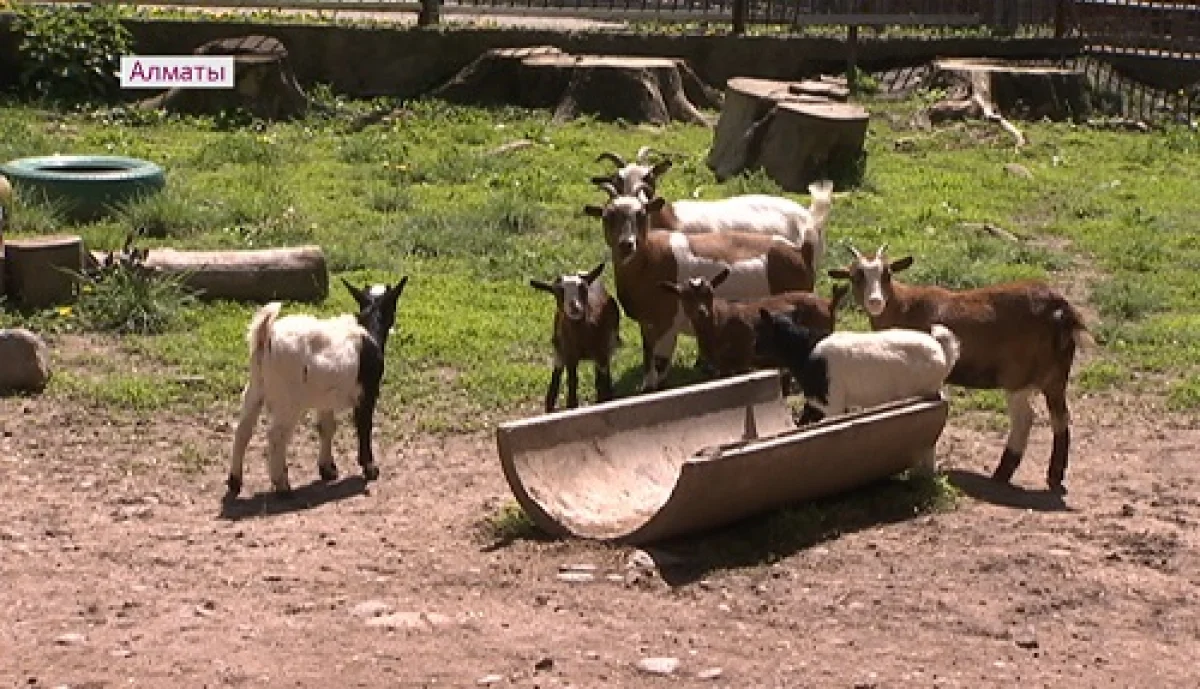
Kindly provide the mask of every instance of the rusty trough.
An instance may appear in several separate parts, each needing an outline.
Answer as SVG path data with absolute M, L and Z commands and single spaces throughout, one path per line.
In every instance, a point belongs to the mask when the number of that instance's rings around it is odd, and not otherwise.
M 839 416 L 797 429 L 775 371 L 765 371 L 504 423 L 497 428 L 497 442 L 504 474 L 521 507 L 541 529 L 553 535 L 641 544 L 703 531 L 790 504 L 840 492 L 911 469 L 929 468 L 948 415 L 948 402 L 942 397 L 908 399 Z

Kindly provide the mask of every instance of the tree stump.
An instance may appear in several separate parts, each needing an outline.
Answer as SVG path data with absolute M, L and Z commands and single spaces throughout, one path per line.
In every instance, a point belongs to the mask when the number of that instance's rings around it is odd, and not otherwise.
M 707 161 L 718 180 L 725 180 L 744 171 L 761 169 L 785 191 L 804 192 L 810 183 L 824 177 L 845 180 L 856 172 L 862 160 L 869 115 L 861 106 L 829 98 L 813 91 L 823 90 L 840 96 L 832 85 L 815 87 L 818 82 L 793 83 L 753 78 L 735 78 L 729 80 L 721 113 Z
M 461 104 L 490 105 L 506 104 L 553 110 L 559 123 L 585 114 L 604 120 L 622 119 L 631 122 L 661 124 L 677 121 L 709 125 L 700 108 L 717 108 L 721 99 L 720 94 L 703 83 L 683 60 L 674 58 L 587 55 L 574 56 L 549 46 L 491 50 L 466 67 L 448 83 L 433 92 L 433 96 Z
M 212 41 L 199 47 L 193 54 L 209 56 L 234 56 L 234 89 L 190 89 L 176 88 L 141 102 L 140 107 L 147 109 L 162 109 L 172 112 L 199 115 L 217 115 L 224 111 L 243 109 L 261 119 L 269 121 L 288 120 L 304 115 L 310 106 L 309 99 L 299 85 L 287 59 L 288 51 L 278 39 L 260 34 Z
M 1028 121 L 1044 119 L 1083 121 L 1089 115 L 1090 107 L 1085 74 L 1080 70 L 1041 66 L 1023 66 L 988 60 L 949 59 L 935 61 L 929 81 L 930 87 L 947 89 L 947 99 L 929 108 L 928 115 L 931 122 L 968 117 L 985 117 L 988 104 L 995 116 Z
M 305 301 L 320 301 L 328 295 L 328 276 L 325 258 L 319 246 L 238 251 L 182 251 L 170 249 L 150 249 L 144 261 L 145 267 L 179 277 L 184 285 L 197 293 L 200 298 L 260 302 L 276 300 Z
M 525 58 L 546 55 L 558 56 L 565 54 L 555 46 L 534 46 L 522 48 L 502 48 L 489 50 L 458 72 L 452 79 L 430 93 L 433 97 L 457 104 L 487 106 L 516 105 L 534 108 L 519 98 L 522 92 L 520 80 L 522 62 Z
M 72 235 L 49 235 L 34 238 L 7 240 L 4 245 L 7 285 L 7 292 L 21 307 L 35 309 L 72 302 L 75 298 L 79 274 L 83 271 L 84 251 L 81 237 Z

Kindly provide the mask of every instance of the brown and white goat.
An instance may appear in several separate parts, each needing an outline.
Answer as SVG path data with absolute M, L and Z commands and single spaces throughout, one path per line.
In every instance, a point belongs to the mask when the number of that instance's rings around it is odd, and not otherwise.
M 606 264 L 600 263 L 590 271 L 558 276 L 552 284 L 536 279 L 530 280 L 531 287 L 554 295 L 557 305 L 554 318 L 552 342 L 555 354 L 554 366 L 545 400 L 545 412 L 552 412 L 558 399 L 564 367 L 567 373 L 567 408 L 578 407 L 578 366 L 581 361 L 592 361 L 595 367 L 595 385 L 598 403 L 613 399 L 611 360 L 621 343 L 619 335 L 620 308 L 598 279 Z
M 837 309 L 849 290 L 845 285 L 835 286 L 832 297 L 827 299 L 810 292 L 796 291 L 743 301 L 733 301 L 716 296 L 715 289 L 721 286 L 732 272 L 727 267 L 710 280 L 698 276 L 682 283 L 663 282 L 659 285 L 664 289 L 678 295 L 698 341 L 701 357 L 716 369 L 717 375 L 728 376 L 747 373 L 756 368 L 769 367 L 782 368 L 781 362 L 757 356 L 755 350 L 755 327 L 762 311 L 786 315 L 795 323 L 815 331 L 829 333 L 835 330 Z
M 596 162 L 607 160 L 616 165 L 616 169 L 608 176 L 592 176 L 592 182 L 597 185 L 612 184 L 621 194 L 632 194 L 641 185 L 645 185 L 644 192 L 646 201 L 655 195 L 659 178 L 671 168 L 673 162 L 667 158 L 652 164 L 648 163 L 648 155 L 653 151 L 649 146 L 642 146 L 638 151 L 634 162 L 628 163 L 619 155 L 610 151 L 603 152 L 597 157 Z
M 737 232 L 695 235 L 651 228 L 650 216 L 666 202 L 659 196 L 646 203 L 642 194 L 644 186 L 631 195 L 621 195 L 610 185 L 606 185 L 611 197 L 605 206 L 586 205 L 584 213 L 600 219 L 613 260 L 617 297 L 626 315 L 638 322 L 641 331 L 644 374 L 642 392 L 658 390 L 667 377 L 679 333 L 693 334 L 690 322 L 680 305 L 678 295 L 661 289 L 660 282 L 682 283 L 694 277 L 711 278 L 728 266 L 731 274 L 716 291 L 719 296 L 732 299 L 749 299 L 792 291 L 812 291 L 815 281 L 812 244 L 799 245 L 779 236 Z
M 992 478 L 1003 483 L 1010 482 L 1026 450 L 1034 418 L 1032 395 L 1040 391 L 1045 398 L 1053 432 L 1053 445 L 1047 477 L 1048 486 L 1054 492 L 1065 493 L 1064 481 L 1069 459 L 1070 423 L 1066 391 L 1076 351 L 1092 341 L 1080 312 L 1059 292 L 1040 280 L 1019 281 L 973 289 L 954 291 L 938 286 L 906 285 L 893 277 L 914 263 L 910 256 L 889 262 L 884 244 L 869 259 L 851 246 L 854 260 L 847 268 L 830 269 L 830 277 L 849 280 L 856 302 L 866 310 L 873 330 L 899 327 L 930 331 L 932 323 L 943 323 L 961 340 L 961 354 L 946 382 L 972 389 L 1004 389 L 1011 425 L 1006 445 Z

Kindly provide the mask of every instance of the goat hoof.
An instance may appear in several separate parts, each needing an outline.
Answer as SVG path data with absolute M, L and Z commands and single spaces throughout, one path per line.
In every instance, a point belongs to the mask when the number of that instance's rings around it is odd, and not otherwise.
M 363 477 L 367 481 L 374 481 L 378 479 L 380 472 L 377 465 L 373 464 L 362 466 Z
M 337 467 L 333 463 L 328 465 L 318 465 L 319 473 L 321 480 L 328 482 L 335 481 L 338 477 L 339 473 Z
M 242 487 L 242 478 L 230 475 L 227 479 L 227 497 L 236 497 L 240 494 Z

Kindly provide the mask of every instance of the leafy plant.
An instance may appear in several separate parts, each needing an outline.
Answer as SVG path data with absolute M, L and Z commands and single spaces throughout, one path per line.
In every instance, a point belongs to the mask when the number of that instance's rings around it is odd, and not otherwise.
M 21 4 L 14 7 L 16 31 L 22 36 L 19 48 L 21 63 L 20 83 L 22 88 L 40 98 L 70 103 L 101 102 L 115 97 L 119 91 L 119 57 L 132 53 L 132 35 L 124 26 L 115 7 L 104 5 L 91 5 L 84 7 L 52 6 L 36 6 Z
M 149 335 L 162 333 L 177 323 L 185 309 L 195 301 L 195 296 L 183 283 L 185 276 L 163 274 L 144 265 L 146 251 L 130 249 L 127 241 L 127 251 L 109 256 L 99 268 L 80 274 L 81 288 L 77 310 L 81 326 L 90 330 L 127 334 Z

